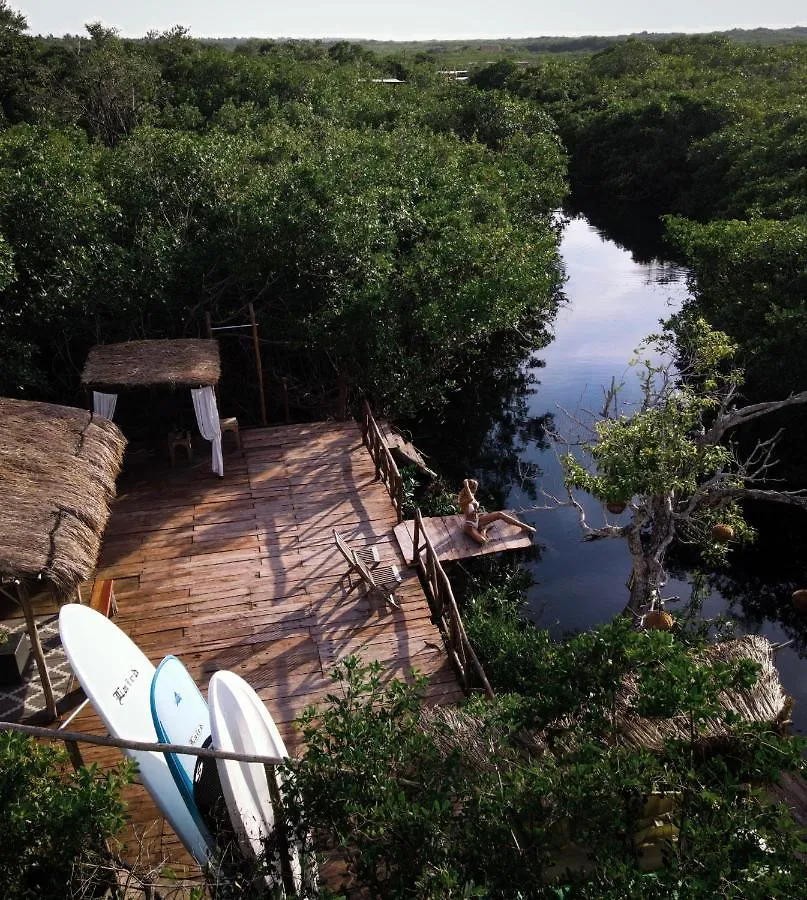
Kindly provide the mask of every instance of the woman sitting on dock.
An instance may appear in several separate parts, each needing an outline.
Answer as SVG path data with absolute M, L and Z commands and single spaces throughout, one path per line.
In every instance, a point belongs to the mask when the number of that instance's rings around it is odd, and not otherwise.
M 487 532 L 493 523 L 497 521 L 503 521 L 518 527 L 530 534 L 535 534 L 535 528 L 524 523 L 508 513 L 499 511 L 488 513 L 479 513 L 480 505 L 475 496 L 478 486 L 478 481 L 474 479 L 464 479 L 458 499 L 458 504 L 464 517 L 463 526 L 463 531 L 477 543 L 481 545 L 487 543 L 489 539 Z

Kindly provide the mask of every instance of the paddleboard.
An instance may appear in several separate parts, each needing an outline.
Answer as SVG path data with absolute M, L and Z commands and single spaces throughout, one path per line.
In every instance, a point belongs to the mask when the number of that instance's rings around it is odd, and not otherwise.
M 208 705 L 189 672 L 177 657 L 169 654 L 158 666 L 151 681 L 150 705 L 153 722 L 159 740 L 163 743 L 202 747 L 211 735 Z M 212 845 L 213 841 L 205 824 L 194 798 L 194 778 L 198 757 L 191 754 L 180 754 L 166 751 L 165 756 L 169 768 L 189 811 L 200 830 Z
M 61 608 L 59 619 L 61 642 L 74 673 L 110 735 L 133 740 L 157 743 L 158 738 L 151 714 L 150 693 L 155 667 L 126 634 L 107 618 L 89 607 L 70 602 Z M 140 780 L 187 849 L 201 866 L 207 865 L 212 854 L 212 848 L 191 815 L 163 754 L 158 752 L 125 750 L 125 754 L 138 763 Z
M 229 671 L 217 671 L 211 678 L 208 689 L 208 697 L 213 745 L 216 749 L 283 759 L 288 756 L 284 743 L 272 718 L 263 702 L 251 686 L 239 676 Z M 227 808 L 243 854 L 248 857 L 259 857 L 265 850 L 265 842 L 274 833 L 275 821 L 272 793 L 282 793 L 282 785 L 275 771 L 259 763 L 249 763 L 217 759 L 217 767 Z M 290 848 L 287 874 L 294 880 L 294 891 L 299 893 L 302 879 L 300 855 L 295 845 Z M 283 869 L 279 856 L 275 859 L 276 871 L 280 873 Z M 273 774 L 276 782 L 270 787 L 266 771 Z

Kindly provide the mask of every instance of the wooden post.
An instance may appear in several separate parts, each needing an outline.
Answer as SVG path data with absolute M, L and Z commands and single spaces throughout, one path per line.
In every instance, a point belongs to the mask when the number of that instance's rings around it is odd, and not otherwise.
M 79 770 L 84 767 L 85 763 L 77 741 L 65 739 L 64 744 L 69 758 L 75 770 Z M 86 699 L 74 709 L 66 719 L 59 727 L 59 730 L 65 730 L 90 703 L 90 699 Z
M 286 377 L 282 377 L 281 380 L 282 396 L 282 400 L 285 424 L 290 424 L 289 398 L 288 391 L 288 381 Z
M 77 743 L 73 741 L 65 740 L 64 742 L 66 751 L 73 767 L 77 771 L 84 767 L 85 763 L 79 747 Z
M 382 462 L 377 431 L 374 420 L 371 420 L 370 426 L 371 444 L 371 454 L 375 463 L 375 481 L 382 480 Z
M 205 330 L 207 339 L 213 340 L 212 323 L 211 316 L 209 312 L 205 312 Z
M 258 381 L 261 411 L 261 419 L 262 425 L 267 426 L 267 420 L 266 405 L 263 379 L 261 355 L 257 324 L 253 303 L 251 301 L 248 306 L 252 331 L 253 343 L 256 362 L 256 369 Z
M 344 374 L 340 374 L 339 379 L 339 391 L 337 407 L 337 417 L 342 421 L 347 420 L 348 416 L 347 410 L 348 408 L 348 389 L 349 387 L 347 378 Z
M 403 507 L 404 497 L 403 480 L 389 449 L 384 442 L 383 449 L 387 460 L 387 464 L 389 471 L 389 478 L 388 487 L 393 504 L 396 510 L 399 524 L 403 519 Z
M 418 563 L 420 558 L 419 549 L 419 544 L 420 530 L 422 518 L 419 508 L 416 508 L 415 513 L 413 535 L 413 557 L 411 561 L 412 565 Z
M 44 652 L 37 628 L 28 592 L 26 587 L 21 581 L 17 586 L 17 595 L 24 614 L 34 656 L 43 690 L 47 710 L 52 719 L 56 718 L 57 712 L 55 699 L 44 656 Z
M 369 422 L 371 417 L 371 413 L 369 404 L 365 398 L 362 399 L 362 441 L 368 449 L 370 449 L 369 438 Z

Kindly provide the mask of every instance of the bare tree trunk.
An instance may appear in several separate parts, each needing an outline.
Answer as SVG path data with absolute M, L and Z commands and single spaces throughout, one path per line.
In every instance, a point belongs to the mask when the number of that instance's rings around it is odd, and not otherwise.
M 627 536 L 632 568 L 628 609 L 635 612 L 648 605 L 654 594 L 658 594 L 665 583 L 667 578 L 664 563 L 666 553 L 675 536 L 675 525 L 673 517 L 673 494 L 653 497 L 649 505 L 646 516 L 636 515 L 633 528 Z
M 648 601 L 652 590 L 650 580 L 650 575 L 641 535 L 640 529 L 636 526 L 629 534 L 627 539 L 631 560 L 630 596 L 627 609 L 637 613 Z

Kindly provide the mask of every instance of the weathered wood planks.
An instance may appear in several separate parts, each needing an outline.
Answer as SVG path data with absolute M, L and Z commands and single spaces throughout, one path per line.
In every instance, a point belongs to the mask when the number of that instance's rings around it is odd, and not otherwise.
M 428 517 L 423 519 L 427 534 L 441 562 L 445 562 L 509 550 L 529 548 L 533 542 L 532 535 L 509 523 L 498 521 L 492 524 L 488 532 L 489 541 L 483 545 L 476 544 L 463 530 L 463 517 L 459 515 L 444 517 Z M 402 554 L 408 565 L 412 565 L 414 561 L 413 539 L 414 531 L 414 520 L 406 520 L 394 527 L 394 533 Z
M 321 702 L 332 689 L 331 667 L 351 653 L 383 663 L 387 677 L 411 678 L 413 666 L 429 678 L 427 700 L 438 703 L 456 702 L 462 695 L 417 576 L 408 572 L 396 593 L 400 610 L 371 599 L 344 578 L 346 567 L 333 546 L 332 528 L 336 528 L 354 545 L 377 544 L 382 564 L 406 565 L 392 528 L 398 520 L 384 485 L 374 482 L 375 467 L 354 423 L 315 423 L 241 431 L 243 450 L 228 453 L 224 480 L 212 476 L 205 465 L 160 472 L 120 487 L 102 547 L 98 577 L 114 578 L 119 610 L 116 621 L 156 664 L 167 653 L 179 655 L 204 691 L 213 672 L 226 667 L 247 677 L 267 704 L 292 752 L 301 742 L 292 722 L 307 705 Z M 130 789 L 129 856 L 135 856 L 141 842 L 154 859 L 168 859 L 180 873 L 189 859 L 142 787 Z M 84 757 L 108 766 L 120 759 L 116 750 L 84 747 Z M 75 728 L 101 732 L 100 722 L 89 708 L 74 721 Z

